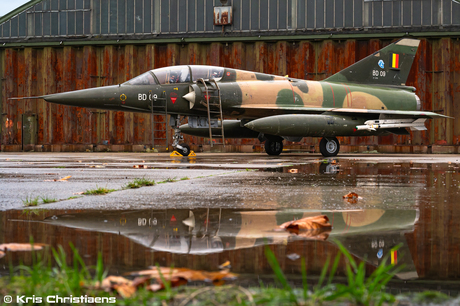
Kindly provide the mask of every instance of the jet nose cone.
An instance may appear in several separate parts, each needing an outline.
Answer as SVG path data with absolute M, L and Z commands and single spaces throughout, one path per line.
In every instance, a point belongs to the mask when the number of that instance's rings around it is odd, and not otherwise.
M 119 86 L 105 86 L 107 87 L 94 88 L 60 93 L 48 95 L 44 96 L 44 99 L 49 102 L 58 104 L 81 107 L 91 108 L 95 108 L 102 107 L 105 105 L 118 104 L 120 100 L 119 95 Z

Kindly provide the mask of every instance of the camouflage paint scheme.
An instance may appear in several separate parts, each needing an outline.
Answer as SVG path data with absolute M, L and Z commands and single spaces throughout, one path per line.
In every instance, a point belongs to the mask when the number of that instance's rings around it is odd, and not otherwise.
M 322 81 L 309 81 L 221 67 L 192 65 L 161 68 L 149 71 L 123 84 L 42 96 L 47 102 L 83 107 L 138 112 L 166 113 L 170 115 L 208 119 L 207 97 L 205 85 L 209 89 L 210 117 L 216 119 L 236 119 L 240 121 L 229 123 L 223 122 L 227 137 L 255 137 L 280 144 L 271 156 L 281 153 L 283 138 L 312 136 L 325 137 L 382 135 L 390 133 L 407 134 L 406 127 L 420 130 L 424 129 L 423 121 L 416 128 L 409 123 L 400 124 L 393 128 L 386 128 L 382 125 L 370 125 L 369 120 L 391 120 L 446 117 L 435 113 L 420 111 L 421 103 L 415 92 L 415 88 L 404 86 L 419 44 L 419 40 L 403 38 L 328 78 Z M 204 125 L 197 127 L 189 124 L 179 127 L 182 132 L 193 135 L 207 137 L 208 133 L 208 126 Z M 217 85 L 220 91 L 222 118 L 218 113 L 219 98 L 216 89 Z M 335 138 L 337 148 L 331 151 L 330 156 L 337 155 L 339 148 L 338 142 Z

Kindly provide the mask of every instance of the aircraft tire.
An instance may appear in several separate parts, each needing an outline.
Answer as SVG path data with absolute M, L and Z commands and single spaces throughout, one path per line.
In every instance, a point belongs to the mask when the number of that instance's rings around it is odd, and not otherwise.
M 275 141 L 267 139 L 264 144 L 265 150 L 268 155 L 275 156 L 280 155 L 283 149 L 283 142 L 281 141 Z
M 190 149 L 189 145 L 188 145 L 184 143 L 179 145 L 183 148 L 181 149 L 176 148 L 178 149 L 176 149 L 178 153 L 179 153 L 183 156 L 188 156 L 190 153 Z
M 327 139 L 323 137 L 320 142 L 320 146 L 319 144 L 321 154 L 325 157 L 330 157 L 335 156 L 339 153 L 340 149 L 340 145 L 338 140 L 336 137 L 332 137 Z

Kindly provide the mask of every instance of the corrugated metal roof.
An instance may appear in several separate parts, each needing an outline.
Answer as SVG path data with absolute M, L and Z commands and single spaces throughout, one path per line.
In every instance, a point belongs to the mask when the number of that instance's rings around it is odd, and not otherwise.
M 451 33 L 460 30 L 460 4 L 451 0 L 391 0 L 238 0 L 228 1 L 232 9 L 233 24 L 224 26 L 214 26 L 214 7 L 221 5 L 219 0 L 33 0 L 0 18 L 0 42 L 21 42 L 25 43 L 51 41 L 82 41 L 133 40 L 178 38 L 227 38 L 269 36 L 299 36 L 323 34 L 344 34 L 348 37 L 365 33 L 378 33 L 435 32 Z

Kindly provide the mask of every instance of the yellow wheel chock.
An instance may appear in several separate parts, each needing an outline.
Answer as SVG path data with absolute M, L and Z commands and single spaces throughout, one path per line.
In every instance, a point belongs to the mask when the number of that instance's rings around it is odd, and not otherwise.
M 175 150 L 169 155 L 172 157 L 196 157 L 196 155 L 194 151 L 190 151 L 190 154 L 188 156 L 184 156 L 180 154 L 180 153 Z

